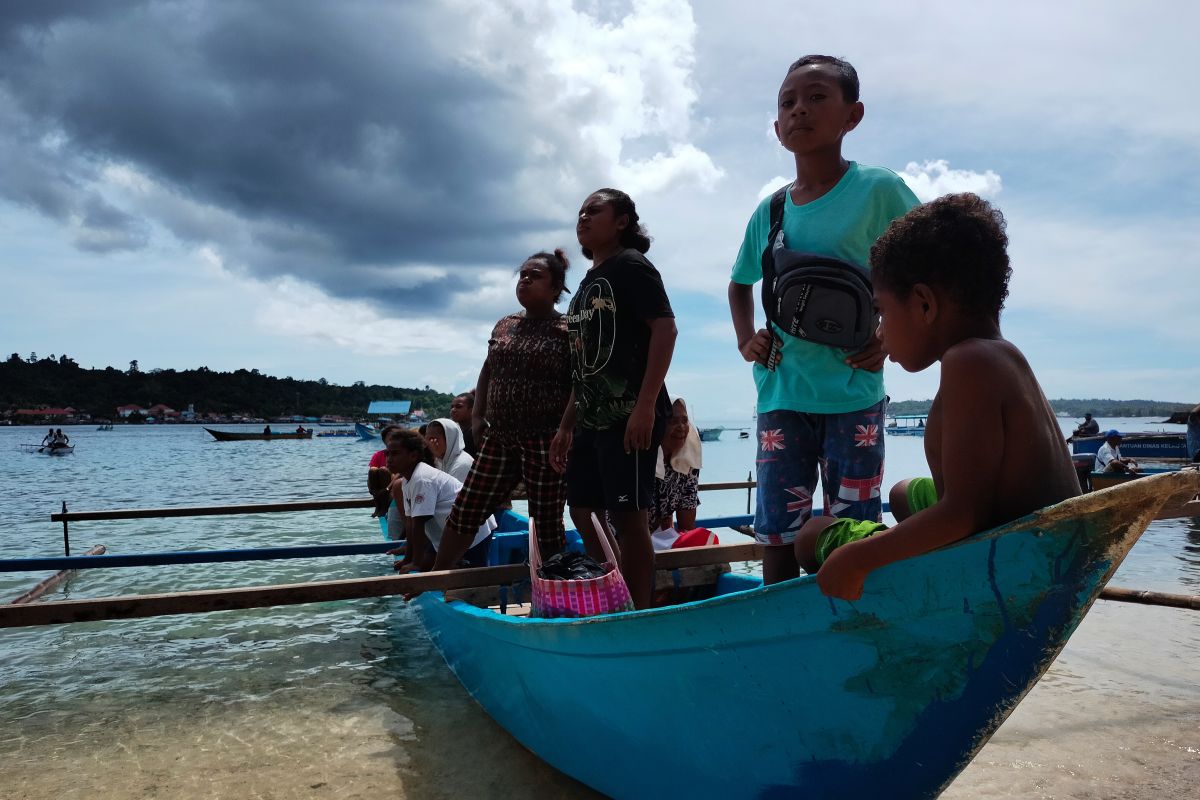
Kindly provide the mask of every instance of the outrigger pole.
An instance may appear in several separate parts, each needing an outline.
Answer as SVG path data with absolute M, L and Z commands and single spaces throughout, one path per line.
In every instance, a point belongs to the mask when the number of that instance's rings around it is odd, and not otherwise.
M 46 603 L 0 605 L 0 628 L 204 612 L 411 594 L 427 591 L 487 587 L 523 582 L 528 578 L 528 567 L 522 564 L 504 566 L 299 584 L 103 598 Z M 0 571 L 59 568 L 66 569 L 155 564 L 261 560 L 271 558 L 294 558 L 380 552 L 401 543 L 374 542 L 370 543 L 231 551 L 197 551 L 119 556 L 94 555 L 56 559 L 20 559 L 0 561 Z M 67 525 L 68 520 L 86 520 L 197 516 L 371 507 L 372 498 L 271 504 L 75 512 L 64 511 L 50 517 Z M 762 559 L 762 546 L 752 543 L 680 549 L 656 554 L 656 570 L 668 570 Z M 1184 596 L 1115 587 L 1108 587 L 1099 596 L 1104 599 L 1200 610 L 1200 596 Z M 1157 519 L 1200 515 L 1200 498 L 1195 497 L 1177 502 L 1159 512 Z M 746 533 L 749 516 L 697 521 L 708 527 L 729 527 Z M 753 482 L 701 485 L 703 490 L 753 488 Z
M 529 566 L 522 563 L 500 566 L 294 584 L 73 600 L 48 603 L 0 605 L 0 628 L 148 617 L 189 613 L 198 613 L 412 594 L 430 591 L 490 587 L 529 581 Z M 677 549 L 656 554 L 655 563 L 658 570 L 675 570 L 691 567 L 762 559 L 762 548 L 757 543 Z

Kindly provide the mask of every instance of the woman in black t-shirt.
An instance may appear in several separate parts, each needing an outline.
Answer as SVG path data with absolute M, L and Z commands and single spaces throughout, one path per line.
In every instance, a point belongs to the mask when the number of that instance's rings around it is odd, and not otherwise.
M 653 554 L 646 513 L 653 508 L 656 456 L 670 408 L 664 384 L 676 337 L 674 316 L 659 273 L 644 255 L 650 245 L 632 200 L 622 191 L 605 188 L 592 193 L 583 203 L 577 219 L 577 236 L 585 256 L 594 262 L 577 290 L 566 315 L 571 348 L 573 396 L 551 446 L 552 465 L 566 473 L 571 516 L 593 558 L 604 560 L 597 533 L 591 521 L 593 513 L 602 519 L 606 510 L 619 536 L 622 571 L 636 607 L 645 609 L 650 601 L 653 578 Z

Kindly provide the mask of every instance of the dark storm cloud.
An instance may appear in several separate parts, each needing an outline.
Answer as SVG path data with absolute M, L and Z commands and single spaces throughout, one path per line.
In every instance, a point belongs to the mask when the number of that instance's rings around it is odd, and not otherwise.
M 144 224 L 130 213 L 149 215 L 185 240 L 212 244 L 230 262 L 259 275 L 295 274 L 337 295 L 366 297 L 395 306 L 408 305 L 414 295 L 430 310 L 444 304 L 450 293 L 471 285 L 470 270 L 477 264 L 513 263 L 526 253 L 523 236 L 567 227 L 572 216 L 520 198 L 513 188 L 531 165 L 530 137 L 539 133 L 519 94 L 464 67 L 453 51 L 466 21 L 422 3 L 368 2 L 317 3 L 153 2 L 119 4 L 58 2 L 0 11 L 0 35 L 8 42 L 0 58 L 0 79 L 15 126 L 0 134 L 0 163 L 22 161 L 25 177 L 0 188 L 8 197 L 57 218 L 75 217 L 90 235 L 75 237 L 78 245 L 92 250 L 129 249 L 146 243 Z M 177 208 L 117 209 L 86 187 L 106 164 L 127 164 L 191 202 Z M 452 269 L 454 278 L 396 290 L 386 269 L 427 263 Z M 61 138 L 57 151 L 46 140 Z

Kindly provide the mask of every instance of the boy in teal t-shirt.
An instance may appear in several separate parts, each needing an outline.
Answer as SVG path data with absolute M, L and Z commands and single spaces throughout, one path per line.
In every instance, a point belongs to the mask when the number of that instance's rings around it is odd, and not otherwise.
M 756 539 L 765 544 L 764 583 L 793 578 L 799 573 L 792 546 L 797 530 L 811 517 L 813 495 L 820 472 L 826 514 L 879 521 L 881 509 L 885 399 L 882 376 L 884 355 L 876 338 L 856 354 L 790 336 L 772 325 L 772 332 L 754 327 L 757 298 L 753 285 L 762 279 L 761 261 L 770 229 L 769 196 L 761 202 L 750 219 L 731 277 L 729 300 L 740 352 L 753 366 L 758 395 L 758 504 L 755 522 Z M 792 64 L 780 88 L 775 131 L 782 145 L 795 155 L 796 177 L 785 200 L 782 230 L 787 249 L 836 257 L 867 268 L 870 247 L 891 221 L 919 203 L 916 197 L 893 171 L 844 160 L 841 151 L 842 138 L 863 120 L 857 73 L 849 63 L 829 56 L 809 55 Z M 765 367 L 773 336 L 782 344 L 774 371 Z

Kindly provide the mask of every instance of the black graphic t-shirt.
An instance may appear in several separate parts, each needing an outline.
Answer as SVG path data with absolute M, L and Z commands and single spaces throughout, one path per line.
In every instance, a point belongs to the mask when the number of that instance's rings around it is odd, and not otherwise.
M 646 369 L 650 334 L 648 322 L 657 318 L 674 316 L 659 273 L 643 254 L 633 249 L 627 249 L 589 270 L 572 298 L 567 314 L 572 360 L 572 379 L 576 397 L 577 425 L 597 431 L 625 424 L 635 405 Z M 666 416 L 671 412 L 665 385 L 656 399 L 656 414 Z

